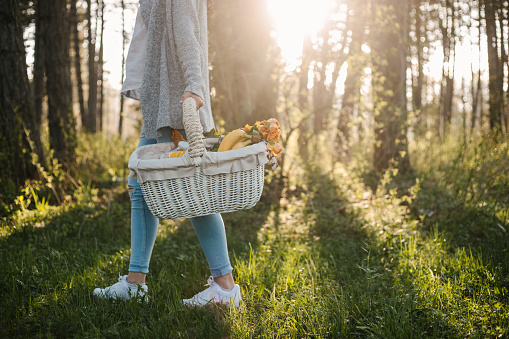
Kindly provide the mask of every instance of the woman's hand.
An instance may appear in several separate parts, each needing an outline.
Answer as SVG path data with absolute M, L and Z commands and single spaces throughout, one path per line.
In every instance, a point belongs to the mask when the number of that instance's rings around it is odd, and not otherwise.
M 180 99 L 180 104 L 182 105 L 185 99 L 189 98 L 190 97 L 194 99 L 196 103 L 197 110 L 203 106 L 204 106 L 204 102 L 201 97 L 191 92 L 188 91 L 184 93 Z

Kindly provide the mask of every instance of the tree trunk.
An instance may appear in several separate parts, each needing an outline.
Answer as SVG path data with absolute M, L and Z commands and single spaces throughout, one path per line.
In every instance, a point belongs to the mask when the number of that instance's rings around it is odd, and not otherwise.
M 76 6 L 77 0 L 70 0 L 70 18 L 73 35 L 74 59 L 74 65 L 77 83 L 77 88 L 80 111 L 81 123 L 83 127 L 86 126 L 86 115 L 87 113 L 85 109 L 83 89 L 83 83 L 81 71 L 81 58 L 80 45 L 81 45 L 79 36 L 78 25 L 79 20 L 78 19 L 77 10 Z
M 467 91 L 464 77 L 462 77 L 461 84 L 461 88 L 462 108 L 462 131 L 463 143 L 466 144 L 467 134 L 467 127 L 466 123 L 467 119 L 466 102 L 467 104 L 466 95 Z
M 419 8 L 420 0 L 414 0 L 415 10 L 415 25 L 416 45 L 417 67 L 417 75 L 414 80 L 414 84 L 412 92 L 412 96 L 413 110 L 418 113 L 422 108 L 423 104 L 422 103 L 423 81 L 424 76 L 423 71 L 424 58 L 423 55 L 423 43 L 420 38 L 426 38 L 426 34 L 422 34 L 422 28 L 426 26 L 422 24 L 421 12 Z
M 504 95 L 503 89 L 504 87 L 504 68 L 508 61 L 508 57 L 505 44 L 507 38 L 504 33 L 505 28 L 504 25 L 504 21 L 507 21 L 507 18 L 504 18 L 504 11 L 502 5 L 498 10 L 499 27 L 501 47 L 501 55 L 499 68 L 500 82 L 499 86 L 502 90 L 501 95 L 501 101 L 502 107 L 501 109 L 502 113 L 502 117 L 504 121 L 505 133 L 509 135 L 509 112 L 506 102 L 504 98 L 509 94 L 509 88 L 507 91 L 507 95 Z M 505 12 L 506 16 L 508 14 L 509 8 Z M 508 86 L 509 84 L 509 75 L 508 77 Z M 509 64 L 508 66 L 508 72 L 509 70 Z
M 43 37 L 45 33 L 46 27 L 44 27 L 45 20 L 40 15 L 41 11 L 40 10 L 43 1 L 37 1 L 36 6 L 36 28 L 35 39 L 34 54 L 33 77 L 33 84 L 34 106 L 36 122 L 40 128 L 42 124 L 44 89 L 44 77 L 45 73 L 44 68 L 45 59 L 44 50 L 45 50 Z
M 375 116 L 375 137 L 374 166 L 377 171 L 384 171 L 392 165 L 403 173 L 411 170 L 408 155 L 407 134 L 406 87 L 406 73 L 407 31 L 408 0 L 379 0 L 373 3 L 373 8 L 375 17 L 370 32 L 372 45 L 373 69 L 373 89 Z
M 329 56 L 330 46 L 328 43 L 329 37 L 329 30 L 325 25 L 321 32 L 323 41 L 320 52 L 318 61 L 315 65 L 314 80 L 314 84 L 312 90 L 313 97 L 314 129 L 314 134 L 317 135 L 322 131 L 330 108 L 327 98 L 327 90 L 325 82 L 326 80 L 326 67 L 330 61 Z
M 105 4 L 104 0 L 100 0 L 100 5 L 99 3 L 100 11 L 101 28 L 100 35 L 100 43 L 98 65 L 98 74 L 100 86 L 99 91 L 99 110 L 98 114 L 99 120 L 99 131 L 103 131 L 103 114 L 104 92 L 104 80 L 103 76 L 104 60 L 104 10 Z
M 271 31 L 271 23 L 265 0 L 240 1 L 236 0 L 223 0 L 214 2 L 214 9 L 209 12 L 208 28 L 210 32 L 209 48 L 210 63 L 213 67 L 210 73 L 213 111 L 219 124 L 227 130 L 238 128 L 248 123 L 252 124 L 257 120 L 265 119 L 276 113 L 274 107 L 277 81 L 274 77 L 277 58 L 274 57 L 274 42 L 270 35 Z M 223 24 L 228 21 L 228 25 Z
M 454 92 L 454 59 L 450 56 L 454 54 L 455 46 L 455 21 L 454 6 L 450 0 L 447 0 L 445 9 L 446 13 L 444 20 L 439 19 L 440 28 L 442 33 L 442 43 L 444 51 L 444 56 L 442 74 L 442 78 L 440 100 L 440 123 L 439 136 L 444 137 L 447 133 L 451 124 L 452 114 L 452 107 Z M 453 11 L 450 16 L 449 7 Z M 448 23 L 450 19 L 451 24 Z
M 88 108 L 86 130 L 89 132 L 95 133 L 97 130 L 97 70 L 95 58 L 96 57 L 95 42 L 95 35 L 92 28 L 92 5 L 91 0 L 87 0 L 87 10 L 88 32 L 88 63 L 89 83 L 89 87 Z
M 479 94 L 481 89 L 481 81 L 480 74 L 481 73 L 477 74 L 477 81 L 475 81 L 475 75 L 471 64 L 472 83 L 471 81 L 472 106 L 471 119 L 470 128 L 470 132 L 471 136 L 474 133 L 476 125 L 478 109 L 479 98 Z
M 311 61 L 313 58 L 313 49 L 312 44 L 311 37 L 307 36 L 304 40 L 303 44 L 302 57 L 302 61 L 298 77 L 299 81 L 298 82 L 299 89 L 298 96 L 298 101 L 299 109 L 303 112 L 309 108 L 309 92 L 308 88 L 309 74 L 309 69 Z
M 487 39 L 487 45 L 489 69 L 489 117 L 490 129 L 493 133 L 497 134 L 501 133 L 502 121 L 502 99 L 503 87 L 499 86 L 504 82 L 499 79 L 504 74 L 500 72 L 500 60 L 498 56 L 498 47 L 495 12 L 495 4 L 494 0 L 484 0 L 485 19 Z
M 120 80 L 121 84 L 123 83 L 125 66 L 125 47 L 126 43 L 125 22 L 125 4 L 124 0 L 121 0 L 122 18 L 122 50 L 121 73 L 121 78 Z M 124 110 L 124 96 L 120 94 L 120 107 L 119 118 L 118 133 L 120 137 L 122 135 Z
M 444 102 L 444 110 L 443 108 L 444 116 L 444 135 L 448 134 L 449 131 L 451 126 L 452 118 L 452 110 L 454 95 L 454 77 L 452 76 L 447 76 L 446 79 L 446 94 Z
M 359 102 L 360 82 L 364 64 L 361 59 L 362 55 L 361 47 L 364 39 L 365 16 L 363 12 L 365 4 L 364 0 L 357 2 L 353 2 L 350 7 L 353 7 L 352 26 L 352 40 L 349 47 L 348 64 L 348 70 L 345 82 L 341 109 L 338 124 L 338 132 L 336 140 L 338 149 L 343 160 L 348 160 L 350 154 L 349 149 L 351 125 L 352 118 L 355 105 Z
M 481 118 L 482 104 L 482 89 L 481 72 L 480 67 L 477 76 L 477 84 L 474 88 L 474 77 L 472 65 L 471 64 L 472 74 L 472 87 L 473 105 L 471 121 L 471 134 L 473 134 L 475 130 L 476 126 L 476 121 L 477 119 L 480 129 L 482 120 Z M 478 35 L 480 38 L 482 33 L 481 28 L 481 5 L 479 5 L 478 9 Z M 481 64 L 481 43 L 479 38 L 478 45 L 478 52 L 479 58 L 478 63 L 479 67 Z
M 0 160 L 4 166 L 0 174 L 0 193 L 11 194 L 15 193 L 18 186 L 23 184 L 26 179 L 37 177 L 37 169 L 32 163 L 32 152 L 41 155 L 42 151 L 39 131 L 28 80 L 22 28 L 20 22 L 17 2 L 12 0 L 5 0 L 0 3 L 0 49 L 2 57 L 0 59 Z
M 50 146 L 54 149 L 56 158 L 63 164 L 70 164 L 74 159 L 75 150 L 77 142 L 76 137 L 76 133 L 75 120 L 72 109 L 72 86 L 70 76 L 70 65 L 69 48 L 70 42 L 69 25 L 66 0 L 54 0 L 50 1 L 43 1 L 44 4 L 41 9 L 43 17 L 48 21 L 44 24 L 48 27 L 44 36 L 45 54 L 47 56 L 51 55 L 51 58 L 45 58 L 46 80 L 46 84 L 48 99 L 48 113 L 49 135 Z

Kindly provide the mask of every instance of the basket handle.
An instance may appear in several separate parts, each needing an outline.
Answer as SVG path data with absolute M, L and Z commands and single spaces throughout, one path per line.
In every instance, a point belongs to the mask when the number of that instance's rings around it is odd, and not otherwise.
M 184 100 L 182 107 L 183 107 L 183 119 L 184 127 L 189 143 L 189 155 L 193 158 L 202 156 L 204 152 L 205 148 L 203 141 L 203 130 L 196 107 L 196 101 L 191 97 L 189 97 Z

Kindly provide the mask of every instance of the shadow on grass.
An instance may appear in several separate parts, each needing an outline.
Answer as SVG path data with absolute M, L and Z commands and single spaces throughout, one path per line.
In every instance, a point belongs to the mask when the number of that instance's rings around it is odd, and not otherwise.
M 445 174 L 451 177 L 433 181 L 432 176 L 416 174 L 395 177 L 388 185 L 387 189 L 395 188 L 397 197 L 410 194 L 410 187 L 414 185 L 417 176 L 421 178 L 418 193 L 410 204 L 403 199 L 394 199 L 399 204 L 408 206 L 409 212 L 406 223 L 416 222 L 415 227 L 416 237 L 406 237 L 407 245 L 400 244 L 402 252 L 397 253 L 400 263 L 397 280 L 410 291 L 419 305 L 419 317 L 435 329 L 433 336 L 498 336 L 507 332 L 507 308 L 509 285 L 509 263 L 507 221 L 502 220 L 507 213 L 500 209 L 503 204 L 500 198 L 500 192 L 481 192 L 484 202 L 478 203 L 465 203 L 465 192 L 472 192 L 474 198 L 479 198 L 475 182 L 468 182 L 453 169 L 445 169 Z
M 472 204 L 465 203 L 458 198 L 450 188 L 444 187 L 438 187 L 433 183 L 422 182 L 422 187 L 410 209 L 416 218 L 425 214 L 422 230 L 430 234 L 436 229 L 447 239 L 449 253 L 453 254 L 459 250 L 467 250 L 472 260 L 479 262 L 495 277 L 501 278 L 492 282 L 498 287 L 506 290 L 505 296 L 500 301 L 507 303 L 509 299 L 509 272 L 509 224 L 507 220 L 502 220 L 497 214 L 504 215 L 503 209 L 495 206 L 490 203 Z M 509 215 L 509 207 L 505 204 L 505 215 Z M 485 284 L 490 284 L 490 279 L 486 279 Z
M 352 206 L 351 202 L 356 200 L 354 191 L 349 190 L 347 185 L 338 186 L 338 178 L 331 178 L 330 174 L 315 170 L 307 170 L 310 197 L 307 201 L 306 210 L 314 220 L 311 225 L 309 238 L 321 262 L 322 278 L 330 281 L 335 288 L 338 302 L 329 304 L 330 326 L 333 333 L 340 337 L 366 337 L 371 336 L 387 338 L 440 337 L 454 335 L 455 329 L 427 316 L 426 312 L 416 303 L 414 294 L 398 282 L 400 278 L 395 275 L 398 262 L 397 255 L 386 250 L 389 246 L 378 238 L 378 234 L 373 232 L 364 218 L 362 209 L 369 206 Z
M 22 225 L 16 225 L 16 229 L 9 235 L 0 240 L 0 259 L 3 273 L 1 277 L 2 295 L 0 302 L 2 313 L 1 329 L 8 333 L 23 333 L 33 335 L 42 329 L 49 319 L 44 319 L 44 312 L 39 314 L 40 310 L 46 309 L 53 299 L 66 298 L 71 295 L 83 293 L 83 284 L 75 280 L 89 270 L 91 277 L 101 273 L 113 256 L 119 258 L 119 254 L 129 246 L 129 227 L 126 221 L 127 210 L 122 203 L 111 202 L 109 210 L 104 204 L 69 205 L 58 208 L 49 208 L 43 213 L 32 213 L 30 217 L 26 217 Z

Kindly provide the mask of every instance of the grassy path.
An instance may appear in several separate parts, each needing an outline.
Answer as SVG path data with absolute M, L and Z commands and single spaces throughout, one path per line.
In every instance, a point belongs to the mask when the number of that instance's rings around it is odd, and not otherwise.
M 235 338 L 258 337 L 388 338 L 501 337 L 509 335 L 509 216 L 507 199 L 499 198 L 495 208 L 487 209 L 485 205 L 464 203 L 454 185 L 447 186 L 428 174 L 395 183 L 388 175 L 371 189 L 353 171 L 338 167 L 334 170 L 308 169 L 284 182 L 269 178 L 261 201 L 254 209 L 224 215 L 235 276 L 241 286 L 245 305 L 237 310 L 214 307 L 199 310 L 183 308 L 178 301 L 202 289 L 208 275 L 206 261 L 190 223 L 186 221 L 164 221 L 161 225 L 151 264 L 149 303 L 113 302 L 95 299 L 91 294 L 94 287 L 114 283 L 119 273 L 126 274 L 129 258 L 129 201 L 123 186 L 101 190 L 85 189 L 75 203 L 54 207 L 43 205 L 38 210 L 22 211 L 3 219 L 0 231 L 1 299 L 0 337 L 152 337 Z M 502 180 L 499 189 L 507 193 L 508 182 Z

